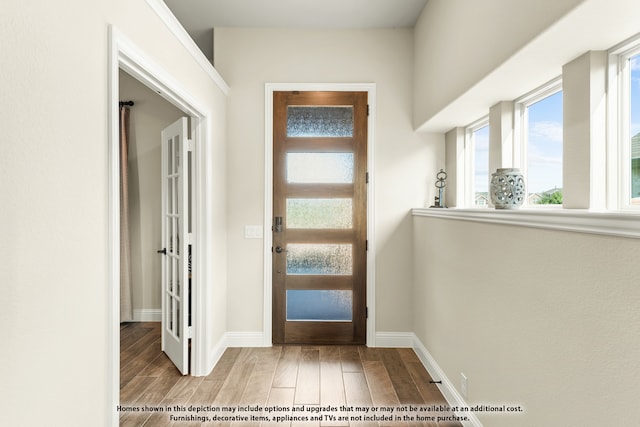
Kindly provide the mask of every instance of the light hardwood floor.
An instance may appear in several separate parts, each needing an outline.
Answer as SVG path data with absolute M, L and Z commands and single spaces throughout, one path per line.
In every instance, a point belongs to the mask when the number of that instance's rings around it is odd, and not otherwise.
M 128 323 L 121 326 L 121 370 L 120 406 L 128 408 L 138 408 L 136 412 L 121 410 L 120 426 L 209 426 L 213 425 L 272 426 L 355 426 L 359 427 L 380 426 L 461 426 L 454 422 L 435 422 L 402 418 L 406 415 L 427 415 L 418 412 L 398 413 L 402 407 L 410 405 L 414 408 L 448 405 L 415 354 L 411 349 L 370 348 L 362 346 L 275 346 L 267 348 L 228 348 L 210 375 L 203 377 L 182 376 L 160 350 L 160 325 L 156 323 Z M 188 409 L 190 405 L 218 408 L 258 405 L 264 408 L 278 406 L 292 409 L 285 411 L 279 409 L 269 414 L 269 421 L 250 420 L 243 422 L 188 422 L 171 420 L 170 416 L 192 415 L 197 413 Z M 356 412 L 356 408 L 393 407 L 400 419 L 376 421 L 366 421 L 363 412 Z M 274 416 L 296 416 L 322 415 L 323 421 L 275 421 Z M 160 412 L 142 411 L 146 408 L 177 408 L 176 404 L 183 409 Z M 197 415 L 230 415 L 206 409 Z M 245 414 L 259 416 L 260 412 L 251 410 Z M 318 414 L 308 410 L 327 408 Z M 430 412 L 433 416 L 446 414 L 439 412 Z M 370 411 L 366 416 L 376 415 Z

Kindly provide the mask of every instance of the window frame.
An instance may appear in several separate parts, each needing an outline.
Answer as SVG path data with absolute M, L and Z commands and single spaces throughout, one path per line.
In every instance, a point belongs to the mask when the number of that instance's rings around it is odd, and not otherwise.
M 630 59 L 635 56 L 640 55 L 640 33 L 614 47 L 609 50 L 607 89 L 608 95 L 608 123 L 609 131 L 607 145 L 607 209 L 612 210 L 636 212 L 640 212 L 640 205 L 632 205 L 631 200 L 631 145 L 630 124 Z
M 590 82 L 589 91 L 595 89 L 598 96 L 602 95 L 602 103 L 596 106 L 606 108 L 606 114 L 591 114 L 590 129 L 606 126 L 604 137 L 598 132 L 597 141 L 588 141 L 599 146 L 596 153 L 591 153 L 588 179 L 593 187 L 589 207 L 572 208 L 565 205 L 553 205 L 556 209 L 536 209 L 527 204 L 523 209 L 509 210 L 484 209 L 470 206 L 469 200 L 473 200 L 472 192 L 473 154 L 469 149 L 470 134 L 484 125 L 488 116 L 465 127 L 457 127 L 450 130 L 445 139 L 448 144 L 455 142 L 455 167 L 457 180 L 456 191 L 457 207 L 450 209 L 415 208 L 412 212 L 413 216 L 452 219 L 491 224 L 495 224 L 640 239 L 640 206 L 630 204 L 631 199 L 629 178 L 631 173 L 631 145 L 629 119 L 629 111 L 622 108 L 628 93 L 629 79 L 620 79 L 621 71 L 625 72 L 626 60 L 640 53 L 640 33 L 603 52 L 608 56 L 607 64 L 595 64 L 596 80 Z M 521 104 L 533 103 L 536 94 L 548 96 L 552 93 L 543 91 L 547 84 L 514 100 L 512 126 L 513 167 L 521 167 L 523 150 L 521 142 L 522 129 L 518 118 L 521 112 L 516 111 L 516 103 Z M 606 87 L 601 87 L 600 72 L 602 65 L 606 67 Z M 563 155 L 563 173 L 573 172 L 564 168 L 569 158 Z M 600 143 L 605 145 L 606 153 L 600 151 Z M 564 75 L 548 82 L 564 79 L 569 83 Z M 567 151 L 566 139 L 563 143 L 563 153 Z M 606 203 L 593 203 L 593 197 Z M 563 116 L 563 130 L 568 128 Z M 567 109 L 566 95 L 563 110 Z M 624 187 L 618 184 L 622 181 L 626 183 Z
M 487 209 L 490 205 L 490 201 L 484 206 L 475 204 L 474 197 L 475 193 L 474 189 L 475 179 L 475 132 L 485 127 L 490 127 L 489 116 L 488 114 L 473 122 L 464 128 L 464 164 L 464 206 L 470 208 Z M 490 151 L 490 143 L 489 145 L 489 153 Z
M 528 149 L 528 108 L 534 104 L 563 91 L 563 85 L 562 76 L 560 75 L 520 97 L 514 100 L 514 136 L 513 159 L 514 167 L 519 168 L 524 177 L 527 188 L 527 195 L 523 207 L 535 209 L 563 209 L 563 204 L 548 205 L 529 204 Z M 563 170 L 564 168 L 564 154 L 563 156 Z

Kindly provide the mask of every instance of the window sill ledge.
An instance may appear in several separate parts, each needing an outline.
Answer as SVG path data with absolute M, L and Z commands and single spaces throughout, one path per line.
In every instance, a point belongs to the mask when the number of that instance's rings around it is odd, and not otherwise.
M 633 212 L 597 212 L 579 209 L 561 209 L 545 210 L 529 209 L 509 210 L 448 208 L 444 209 L 424 208 L 416 208 L 412 210 L 412 215 L 418 217 L 427 217 L 488 223 L 565 231 L 633 238 L 640 238 L 640 214 Z

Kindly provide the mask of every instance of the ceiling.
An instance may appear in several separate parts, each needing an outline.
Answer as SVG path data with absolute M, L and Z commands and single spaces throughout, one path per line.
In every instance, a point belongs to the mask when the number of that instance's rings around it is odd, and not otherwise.
M 428 0 L 163 0 L 197 44 L 210 59 L 212 55 L 212 29 L 223 27 L 297 28 L 350 29 L 391 28 L 412 28 Z

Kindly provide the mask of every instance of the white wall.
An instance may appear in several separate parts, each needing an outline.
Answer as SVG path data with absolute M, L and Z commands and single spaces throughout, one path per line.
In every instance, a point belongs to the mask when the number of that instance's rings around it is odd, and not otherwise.
M 524 1 L 498 0 L 469 1 L 465 0 L 429 0 L 415 28 L 415 65 L 416 71 L 414 81 L 415 98 L 413 116 L 416 127 L 420 126 L 468 91 L 525 46 L 567 12 L 585 0 Z M 473 99 L 491 106 L 501 98 L 481 100 Z M 469 119 L 463 119 L 462 127 L 481 117 L 483 113 Z
M 640 11 L 635 0 L 548 0 L 532 2 L 505 0 L 485 0 L 474 2 L 462 0 L 429 0 L 415 27 L 415 74 L 414 125 L 424 131 L 445 132 L 456 126 L 465 126 L 487 114 L 490 107 L 501 101 L 512 100 L 561 75 L 563 65 L 590 50 L 606 50 L 638 32 L 637 22 L 640 17 Z
M 640 266 L 637 261 L 638 240 L 631 239 L 428 218 L 414 217 L 416 291 L 414 296 L 415 332 L 455 386 L 459 388 L 461 371 L 467 376 L 469 384 L 468 404 L 521 404 L 526 408 L 523 417 L 478 415 L 485 426 L 558 426 L 569 425 L 592 426 L 608 425 L 629 426 L 636 424 L 635 406 L 640 390 L 640 372 L 636 363 L 640 358 L 640 342 L 637 337 L 640 326 L 640 313 L 638 309 Z
M 411 120 L 413 35 L 411 30 L 339 31 L 217 28 L 215 40 L 215 62 L 217 68 L 230 86 L 228 132 L 229 137 L 228 168 L 229 197 L 228 202 L 229 226 L 228 246 L 229 308 L 229 331 L 262 331 L 263 307 L 263 248 L 261 240 L 248 240 L 243 237 L 245 224 L 263 224 L 265 143 L 264 126 L 264 99 L 265 83 L 377 83 L 377 122 L 375 126 L 375 222 L 377 244 L 376 287 L 376 323 L 378 331 L 409 331 L 411 327 L 410 305 L 412 276 L 410 208 L 433 202 L 429 190 L 443 152 L 443 140 L 429 141 L 429 137 L 421 138 L 413 132 Z
M 216 64 L 232 88 L 227 119 L 225 97 L 142 0 L 68 1 L 63 11 L 57 2 L 5 0 L 0 18 L 1 82 L 0 112 L 4 135 L 0 144 L 0 269 L 3 285 L 0 295 L 1 364 L 0 412 L 6 425 L 43 425 L 64 426 L 107 425 L 110 378 L 108 320 L 108 223 L 107 94 L 108 24 L 115 25 L 174 78 L 209 112 L 213 168 L 207 172 L 212 197 L 206 233 L 215 242 L 208 269 L 213 273 L 207 303 L 207 344 L 216 344 L 227 331 L 258 331 L 262 329 L 262 243 L 243 239 L 244 224 L 262 224 L 264 160 L 264 83 L 269 82 L 375 82 L 377 86 L 376 161 L 377 319 L 378 331 L 415 331 L 454 381 L 462 369 L 470 378 L 470 399 L 518 400 L 525 403 L 533 425 L 549 425 L 549 417 L 559 425 L 625 425 L 639 393 L 637 331 L 640 323 L 631 304 L 639 299 L 634 284 L 639 272 L 632 255 L 636 241 L 419 218 L 414 225 L 408 208 L 432 204 L 434 173 L 444 164 L 443 135 L 417 136 L 412 130 L 462 98 L 481 110 L 504 98 L 475 100 L 477 81 L 496 91 L 516 88 L 482 76 L 505 68 L 504 61 L 523 52 L 552 61 L 557 68 L 589 49 L 607 49 L 610 43 L 569 51 L 561 44 L 542 52 L 528 47 L 547 46 L 562 26 L 537 34 L 577 3 L 576 12 L 587 9 L 609 26 L 578 12 L 570 14 L 586 26 L 560 38 L 578 45 L 605 32 L 614 39 L 637 27 L 637 6 L 630 0 L 549 1 L 532 4 L 487 0 L 492 24 L 471 29 L 458 19 L 462 0 L 431 0 L 416 29 L 416 107 L 413 115 L 413 32 L 406 30 L 374 31 L 299 31 L 219 29 L 216 38 Z M 488 249 L 501 245 L 507 252 L 507 261 L 519 261 L 521 252 L 536 269 L 553 272 L 552 280 L 523 276 L 522 282 L 495 281 L 486 264 L 496 260 Z M 466 44 L 474 37 L 487 41 L 487 63 L 469 64 L 458 57 L 447 60 L 447 45 L 468 53 Z M 509 277 L 521 273 L 515 265 L 508 268 Z M 460 124 L 447 121 L 442 132 Z M 496 418 L 491 425 L 513 425 Z M 454 31 L 462 31 L 460 43 L 455 42 Z M 462 109 L 462 120 L 475 112 Z M 226 125 L 230 134 L 228 149 L 225 144 Z
M 161 257 L 156 251 L 162 247 L 161 206 L 162 197 L 161 166 L 161 152 L 160 135 L 162 130 L 185 114 L 156 93 L 125 72 L 120 71 L 120 100 L 134 100 L 135 105 L 130 107 L 129 154 L 129 192 L 131 257 L 132 277 L 132 302 L 134 317 L 161 309 Z
M 636 337 L 640 326 L 637 253 L 638 241 L 634 239 L 427 217 L 414 217 L 414 332 L 459 392 L 462 372 L 468 377 L 468 404 L 522 404 L 526 411 L 521 417 L 477 415 L 485 426 L 635 425 L 635 414 L 630 410 L 640 392 L 640 371 L 636 368 L 640 355 L 640 343 Z M 602 52 L 588 52 L 608 49 L 636 33 L 640 10 L 633 1 L 607 0 L 520 2 L 487 0 L 478 3 L 478 10 L 465 9 L 462 1 L 430 0 L 415 30 L 416 36 L 416 126 L 435 132 L 449 132 L 447 156 L 460 155 L 455 145 L 460 128 L 489 113 L 490 107 L 501 101 L 510 101 L 561 74 L 565 64 L 565 114 L 571 119 L 569 132 L 565 131 L 567 191 L 571 190 L 578 202 L 566 207 L 596 207 L 595 188 L 603 188 L 603 156 L 596 155 L 604 146 L 604 82 Z M 472 47 L 470 66 L 464 66 L 468 49 L 458 50 L 456 46 Z M 474 19 L 490 21 L 492 25 L 472 26 L 468 19 Z
M 217 237 L 211 260 L 213 274 L 211 286 L 209 344 L 217 342 L 224 333 L 226 313 L 224 295 L 226 261 L 224 247 L 226 205 L 224 149 L 225 96 L 164 26 L 143 0 L 71 0 L 63 4 L 46 1 L 3 0 L 0 18 L 0 49 L 2 53 L 0 111 L 4 136 L 0 145 L 0 237 L 0 268 L 3 283 L 0 298 L 2 356 L 0 366 L 0 411 L 5 425 L 105 426 L 114 410 L 110 404 L 111 367 L 110 360 L 108 265 L 108 88 L 108 24 L 114 24 L 144 52 L 184 86 L 211 115 L 210 131 L 215 170 L 211 171 L 213 208 L 209 232 Z

